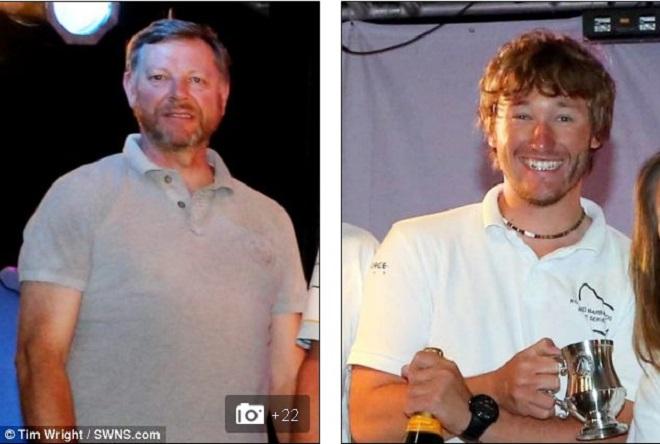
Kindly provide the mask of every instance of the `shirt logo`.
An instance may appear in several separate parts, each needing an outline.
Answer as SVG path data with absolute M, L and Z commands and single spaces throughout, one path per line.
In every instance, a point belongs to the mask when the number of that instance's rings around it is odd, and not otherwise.
M 388 267 L 388 266 L 387 262 L 383 261 L 373 261 L 370 267 L 373 273 L 374 272 L 380 272 L 381 274 L 385 274 Z
M 587 283 L 583 283 L 580 287 L 577 296 L 571 298 L 570 303 L 577 305 L 577 310 L 584 315 L 585 319 L 590 325 L 593 332 L 605 338 L 609 331 L 609 326 L 614 313 L 614 307 L 608 303 Z

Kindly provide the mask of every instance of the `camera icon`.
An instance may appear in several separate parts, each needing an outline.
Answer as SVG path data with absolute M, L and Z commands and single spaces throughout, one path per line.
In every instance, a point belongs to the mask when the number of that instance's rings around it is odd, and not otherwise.
M 265 409 L 264 405 L 259 404 L 241 403 L 236 406 L 235 413 L 236 424 L 241 425 L 265 425 Z

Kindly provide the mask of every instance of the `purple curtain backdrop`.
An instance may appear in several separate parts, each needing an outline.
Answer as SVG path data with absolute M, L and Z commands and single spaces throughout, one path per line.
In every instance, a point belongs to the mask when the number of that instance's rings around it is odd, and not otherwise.
M 376 55 L 358 56 L 342 53 L 342 220 L 367 229 L 381 240 L 394 221 L 479 201 L 492 185 L 501 181 L 501 176 L 491 170 L 482 136 L 475 123 L 478 98 L 478 81 L 487 62 L 504 42 L 525 31 L 541 27 L 565 33 L 582 40 L 581 18 L 572 19 L 462 24 L 448 24 L 422 39 L 406 47 Z M 597 45 L 596 51 L 617 83 L 614 124 L 611 141 L 597 153 L 595 168 L 587 180 L 584 195 L 602 206 L 611 225 L 630 236 L 632 222 L 632 196 L 635 177 L 641 163 L 660 148 L 660 42 L 636 42 Z M 355 51 L 372 50 L 403 42 L 429 29 L 434 25 L 381 25 L 347 21 L 342 26 L 342 43 Z

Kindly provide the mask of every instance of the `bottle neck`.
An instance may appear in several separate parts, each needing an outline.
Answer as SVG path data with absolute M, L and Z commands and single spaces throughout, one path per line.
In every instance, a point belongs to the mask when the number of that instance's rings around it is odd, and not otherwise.
M 438 435 L 442 435 L 442 426 L 439 420 L 430 413 L 428 412 L 418 412 L 411 416 L 407 424 L 406 432 L 421 432 L 430 433 Z

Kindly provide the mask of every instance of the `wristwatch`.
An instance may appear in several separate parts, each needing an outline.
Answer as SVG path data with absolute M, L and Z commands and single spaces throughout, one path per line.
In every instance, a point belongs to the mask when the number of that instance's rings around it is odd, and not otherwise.
M 486 429 L 498 419 L 499 413 L 499 408 L 497 402 L 489 396 L 484 394 L 480 394 L 472 397 L 469 401 L 469 409 L 472 414 L 468 427 L 461 435 L 462 439 L 469 442 L 477 442 Z

